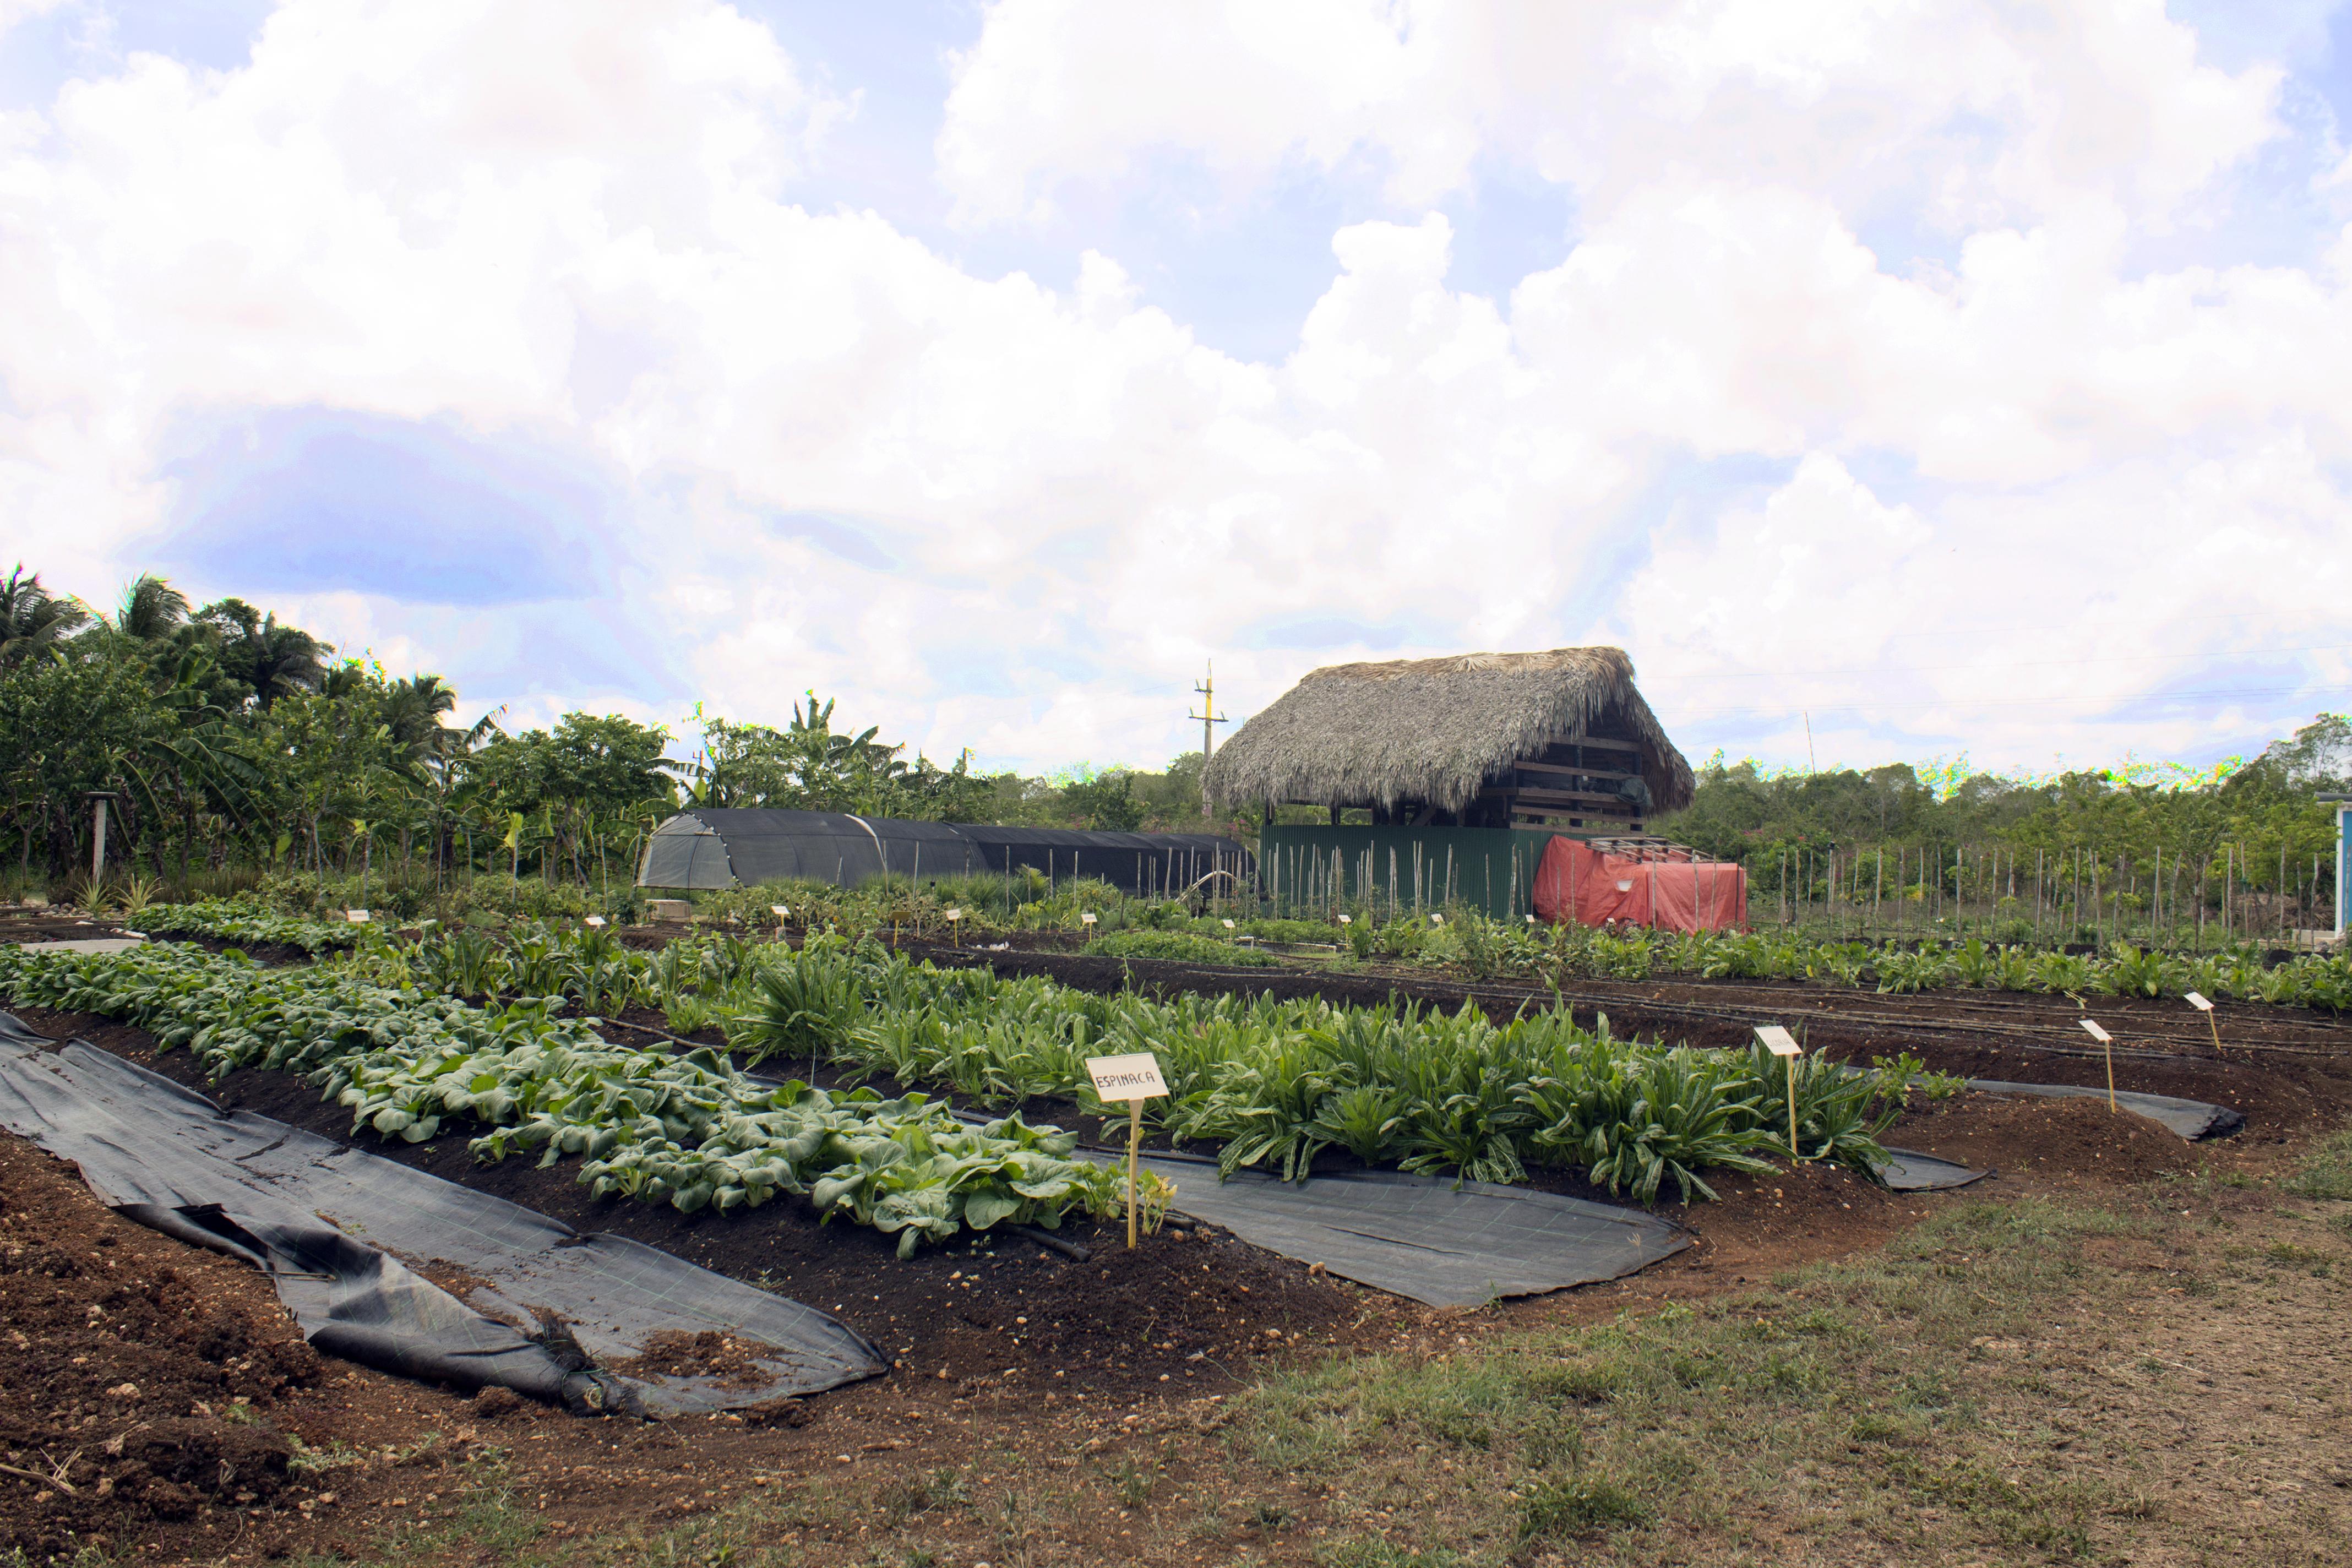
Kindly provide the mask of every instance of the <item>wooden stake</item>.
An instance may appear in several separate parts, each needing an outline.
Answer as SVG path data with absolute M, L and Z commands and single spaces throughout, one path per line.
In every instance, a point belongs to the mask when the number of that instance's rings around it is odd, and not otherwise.
M 1129 1143 L 1127 1179 L 1127 1209 L 1128 1226 L 1127 1245 L 1131 1250 L 1138 1243 L 1137 1184 L 1139 1150 L 1141 1100 L 1133 1100 L 1129 1102 L 1130 1113 Z
M 1796 1058 L 1792 1055 L 1787 1058 L 1788 1102 L 1789 1108 L 1792 1160 L 1801 1160 L 1799 1138 L 1794 1076 Z
M 2082 1027 L 2102 1044 L 2105 1059 L 2111 1113 L 2117 1113 L 2112 1057 L 2112 1039 L 2108 1032 L 2095 1020 L 2084 1016 L 2078 1022 Z

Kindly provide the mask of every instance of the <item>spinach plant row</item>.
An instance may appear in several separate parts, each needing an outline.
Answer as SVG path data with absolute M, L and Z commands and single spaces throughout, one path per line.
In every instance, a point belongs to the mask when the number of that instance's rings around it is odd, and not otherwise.
M 1106 1166 L 1071 1158 L 1075 1136 L 1009 1117 L 974 1128 L 919 1093 L 888 1100 L 867 1089 L 835 1096 L 803 1083 L 755 1079 L 709 1049 L 683 1055 L 610 1044 L 594 1034 L 594 1019 L 557 1017 L 560 998 L 535 997 L 485 1010 L 449 995 L 378 984 L 369 956 L 307 968 L 264 970 L 240 956 L 149 947 L 103 955 L 35 953 L 0 947 L 0 991 L 26 1003 L 122 1018 L 150 1029 L 165 1047 L 187 1047 L 215 1079 L 242 1066 L 304 1073 L 354 1113 L 354 1127 L 415 1142 L 436 1136 L 452 1121 L 488 1126 L 469 1146 L 478 1160 L 536 1149 L 547 1165 L 570 1153 L 584 1158 L 580 1178 L 597 1191 L 669 1204 L 683 1211 L 754 1207 L 782 1193 L 806 1195 L 824 1219 L 846 1218 L 900 1237 L 900 1251 L 1008 1222 L 1055 1227 L 1071 1209 L 1108 1215 L 1118 1202 L 1117 1179 Z

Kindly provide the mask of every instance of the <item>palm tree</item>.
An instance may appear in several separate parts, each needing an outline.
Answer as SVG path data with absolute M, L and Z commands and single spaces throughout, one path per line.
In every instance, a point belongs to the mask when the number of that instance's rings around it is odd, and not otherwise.
M 384 719 L 394 738 L 413 757 L 418 759 L 439 754 L 458 739 L 458 733 L 442 725 L 439 716 L 454 710 L 457 696 L 439 676 L 421 673 L 391 683 L 385 692 Z
M 164 580 L 151 574 L 143 574 L 127 585 L 111 625 L 117 634 L 146 644 L 170 639 L 188 620 L 189 600 Z
M 89 614 L 78 599 L 51 595 L 41 584 L 37 574 L 26 574 L 20 562 L 0 588 L 0 668 L 5 668 L 53 647 L 90 620 Z
M 194 618 L 216 641 L 223 671 L 249 689 L 259 707 L 267 710 L 277 699 L 319 689 L 325 676 L 324 656 L 332 648 L 297 626 L 282 626 L 242 600 L 228 597 L 205 606 Z

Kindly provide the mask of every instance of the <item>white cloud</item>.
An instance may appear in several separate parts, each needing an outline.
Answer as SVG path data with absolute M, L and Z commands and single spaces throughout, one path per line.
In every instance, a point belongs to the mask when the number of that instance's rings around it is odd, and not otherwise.
M 2273 134 L 2277 69 L 2263 66 L 2231 73 L 2199 61 L 2195 36 L 2152 0 L 2015 5 L 1712 0 L 1651 7 L 1520 5 L 1506 0 L 1331 0 L 1270 7 L 1234 2 L 1107 8 L 1058 0 L 999 0 L 961 66 L 939 140 L 940 174 L 974 220 L 1030 214 L 1066 184 L 1128 181 L 1162 156 L 1197 160 L 1234 187 L 1261 183 L 1295 165 L 1330 172 L 1362 155 L 1380 162 L 1392 199 L 1420 205 L 1468 184 L 1482 156 L 1523 161 L 1604 210 L 1655 178 L 1692 171 L 1816 189 L 1852 205 L 1891 195 L 1949 229 L 2042 218 L 2086 199 L 2160 219 Z
M 765 31 L 710 0 L 415 7 L 296 0 L 227 73 L 140 56 L 0 131 L 0 504 L 9 553 L 89 594 L 146 564 L 173 516 L 168 444 L 190 416 L 316 405 L 578 448 L 623 486 L 610 601 L 469 610 L 327 588 L 276 599 L 347 645 L 466 674 L 467 704 L 509 700 L 524 721 L 590 701 L 672 720 L 688 700 L 772 721 L 811 685 L 929 746 L 1030 762 L 1146 760 L 1196 742 L 1178 704 L 1207 656 L 1237 717 L 1330 659 L 1575 641 L 1605 614 L 1654 671 L 1664 706 L 1717 713 L 1720 671 L 1916 667 L 1917 641 L 2007 616 L 2035 626 L 2043 659 L 2242 650 L 2344 596 L 2346 267 L 2126 271 L 2130 236 L 2189 218 L 2273 128 L 2273 70 L 2216 71 L 2153 5 L 2013 10 L 1865 5 L 1824 19 L 1781 5 L 1606 9 L 995 7 L 959 75 L 940 142 L 941 174 L 974 216 L 1024 213 L 1066 181 L 1128 179 L 1172 151 L 1235 184 L 1378 153 L 1393 195 L 1418 204 L 1510 157 L 1574 183 L 1585 205 L 1576 247 L 1497 302 L 1449 282 L 1453 226 L 1434 212 L 1339 229 L 1331 280 L 1280 364 L 1214 352 L 1136 288 L 1129 258 L 1080 254 L 1071 288 L 974 273 L 877 212 L 798 205 L 798 181 L 840 110 Z M 1966 733 L 1978 755 L 2040 755 L 2052 714 L 1991 708 L 1973 678 L 1918 687 L 1918 708 L 1868 718 L 1882 751 Z M 1761 458 L 1794 470 L 1769 497 L 1656 521 L 1655 501 L 1697 460 Z M 1860 235 L 1884 204 L 1962 237 L 1948 268 L 1885 266 Z M 1857 707 L 1885 685 L 1856 676 L 1741 702 Z M 2053 690 L 2056 721 L 2101 738 L 2099 699 L 2140 677 Z M 1914 494 L 1874 494 L 1873 467 L 1910 470 Z

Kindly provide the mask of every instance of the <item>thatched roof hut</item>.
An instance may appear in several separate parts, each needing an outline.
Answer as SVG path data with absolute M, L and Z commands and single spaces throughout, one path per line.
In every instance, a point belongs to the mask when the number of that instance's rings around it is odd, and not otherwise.
M 1602 647 L 1335 666 L 1315 670 L 1245 725 L 1212 760 L 1203 784 L 1212 803 L 1227 806 L 1248 801 L 1371 809 L 1374 822 L 1641 831 L 1646 816 L 1688 805 L 1695 787 L 1691 771 L 1633 684 L 1632 663 L 1622 649 Z

